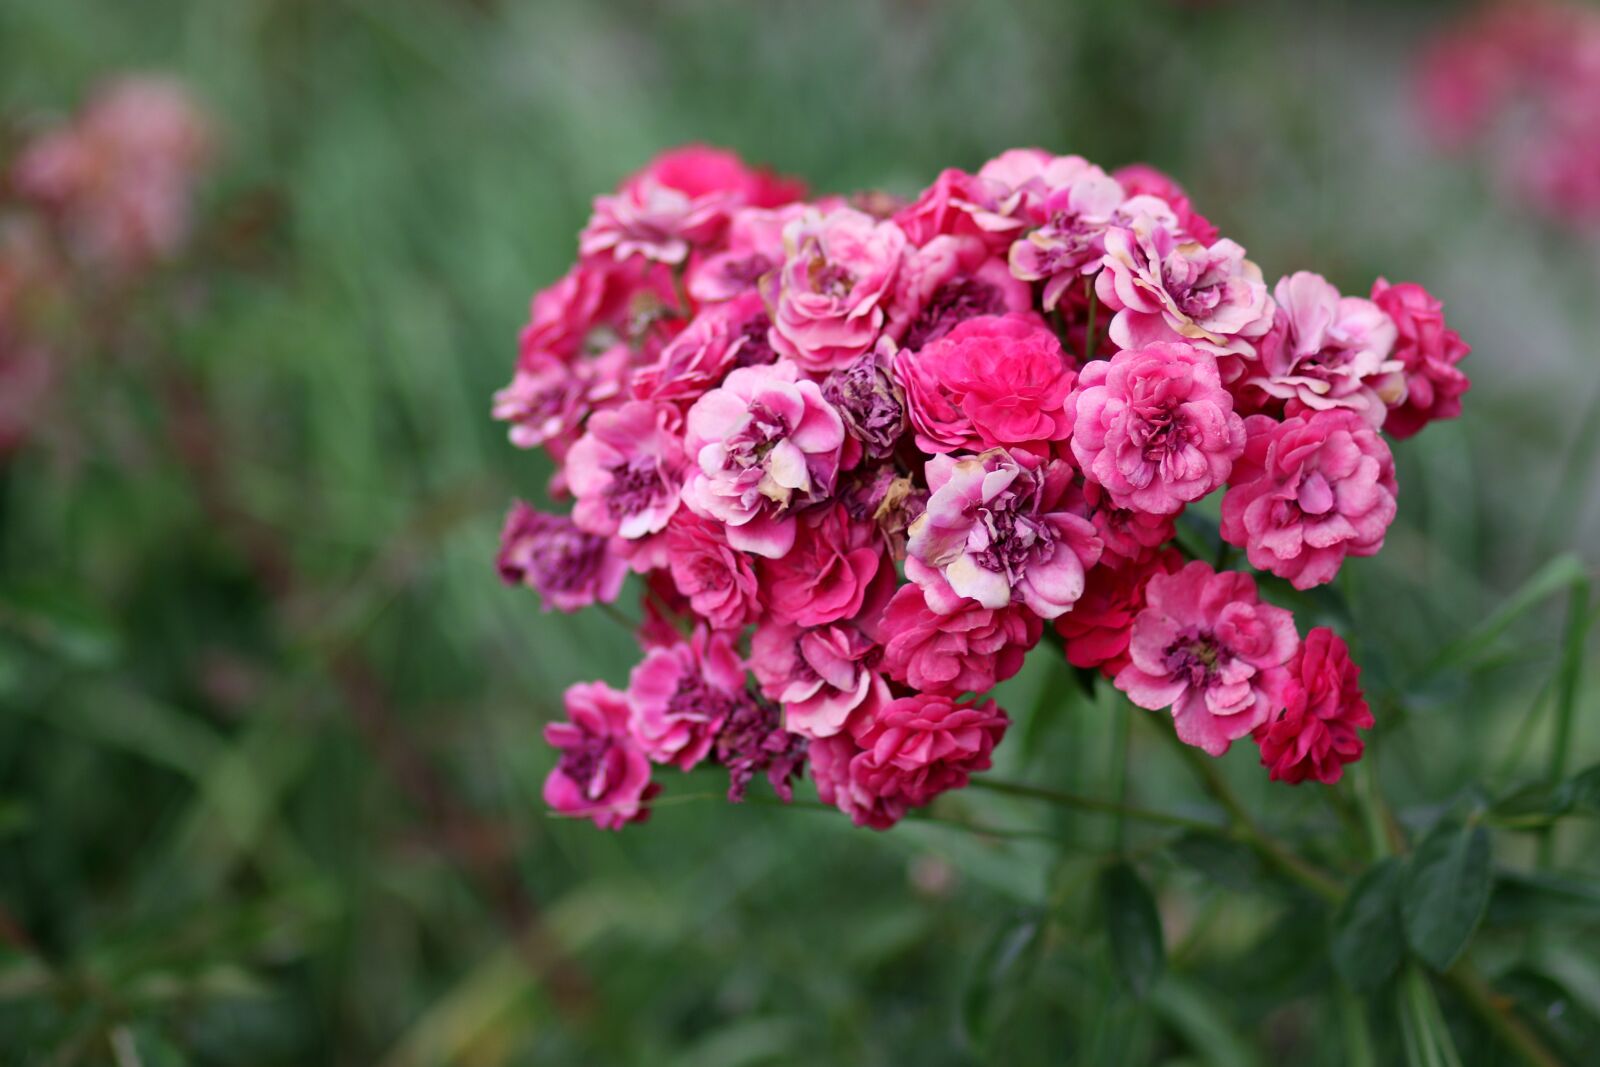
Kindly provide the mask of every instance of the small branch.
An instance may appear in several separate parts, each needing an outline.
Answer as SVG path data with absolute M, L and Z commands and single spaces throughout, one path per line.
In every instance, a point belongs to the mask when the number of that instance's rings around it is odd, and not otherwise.
M 970 787 L 1002 794 L 1044 801 L 1080 811 L 1108 814 L 1129 819 L 1174 827 L 1212 835 L 1230 836 L 1229 828 L 1213 822 L 1161 811 L 1020 783 L 1015 783 L 981 776 L 970 779 Z
M 1514 1012 L 1514 1007 L 1510 999 L 1496 992 L 1482 976 L 1467 961 L 1462 961 L 1443 975 L 1443 979 L 1484 1022 L 1505 1045 L 1532 1067 L 1565 1067 L 1564 1063 Z

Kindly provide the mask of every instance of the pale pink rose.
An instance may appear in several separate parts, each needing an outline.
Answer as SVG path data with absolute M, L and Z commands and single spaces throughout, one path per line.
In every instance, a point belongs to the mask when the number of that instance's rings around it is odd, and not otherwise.
M 1359 686 L 1360 668 L 1351 661 L 1346 643 L 1327 627 L 1311 629 L 1289 666 L 1284 709 L 1256 730 L 1253 736 L 1260 748 L 1262 765 L 1268 768 L 1271 780 L 1297 784 L 1310 777 L 1327 785 L 1341 780 L 1344 765 L 1360 760 L 1365 746 L 1357 730 L 1372 728 L 1375 721 Z
M 1213 245 L 1219 236 L 1216 227 L 1207 219 L 1195 211 L 1185 190 L 1177 181 L 1159 170 L 1146 164 L 1132 164 L 1113 171 L 1113 175 L 1129 198 L 1146 196 L 1155 197 L 1166 203 L 1174 214 L 1177 231 L 1206 246 Z
M 1405 385 L 1404 395 L 1390 409 L 1382 427 L 1384 432 L 1400 440 L 1412 436 L 1430 421 L 1457 417 L 1461 410 L 1461 396 L 1471 387 L 1469 378 L 1457 365 L 1471 350 L 1458 333 L 1445 325 L 1440 302 L 1415 282 L 1392 285 L 1380 277 L 1372 288 L 1372 300 L 1394 322 L 1398 337 L 1391 355 L 1401 364 Z
M 714 759 L 728 770 L 730 778 L 728 801 L 742 803 L 749 784 L 758 773 L 765 773 L 776 794 L 786 803 L 793 800 L 792 780 L 803 774 L 808 740 L 783 728 L 781 709 L 773 703 L 747 695 L 735 707 L 717 736 L 714 747 Z
M 709 246 L 720 238 L 732 211 L 744 206 L 773 207 L 803 195 L 803 186 L 750 168 L 730 152 L 693 144 L 663 154 L 639 173 L 626 180 L 615 195 L 596 197 L 593 215 L 580 237 L 580 252 L 585 258 L 609 255 L 620 262 L 636 255 L 648 260 L 674 265 L 683 263 L 693 248 Z
M 543 609 L 570 613 L 596 603 L 610 603 L 617 598 L 627 573 L 627 565 L 612 539 L 580 530 L 568 517 L 539 512 L 520 500 L 513 504 L 502 528 L 497 567 L 505 583 L 526 585 L 540 594 Z
M 697 259 L 690 265 L 686 278 L 687 293 L 696 301 L 704 303 L 720 302 L 756 290 L 761 279 L 779 268 L 786 258 L 783 237 L 785 226 L 805 213 L 808 207 L 800 202 L 774 208 L 745 208 L 734 213 L 729 224 L 725 247 Z
M 1014 219 L 1026 225 L 1037 226 L 1048 221 L 1050 210 L 1046 205 L 1052 194 L 1071 187 L 1098 168 L 1079 155 L 1056 155 L 1039 148 L 1009 149 L 983 165 L 977 174 L 1000 192 L 1003 214 L 1007 221 Z
M 1076 379 L 1056 336 L 1036 315 L 1029 313 L 971 318 L 916 353 L 903 348 L 894 358 L 894 371 L 905 388 L 908 411 L 918 447 L 926 452 L 977 451 L 991 447 L 1022 447 L 1039 453 L 1070 435 L 1073 423 L 1065 405 Z
M 686 510 L 679 510 L 667 528 L 665 543 L 672 581 L 677 591 L 687 598 L 693 612 L 718 630 L 737 630 L 761 615 L 760 592 L 751 557 L 728 546 L 725 527 L 721 523 L 700 517 Z
M 1219 355 L 1253 356 L 1252 340 L 1265 334 L 1273 322 L 1271 300 L 1258 267 L 1246 258 L 1243 247 L 1226 238 L 1207 246 L 1182 236 L 1147 214 L 1129 225 L 1112 227 L 1105 235 L 1105 269 L 1096 277 L 1096 294 L 1115 313 L 1106 332 L 1120 349 L 1134 349 L 1156 341 L 1186 341 Z
M 1099 668 L 1106 677 L 1112 678 L 1129 663 L 1128 649 L 1133 622 L 1145 606 L 1145 591 L 1151 575 L 1175 573 L 1183 564 L 1183 557 L 1174 549 L 1168 549 L 1140 562 L 1127 563 L 1120 567 L 1098 566 L 1089 570 L 1084 593 L 1071 611 L 1055 620 L 1055 629 L 1062 638 L 1065 658 L 1078 668 Z
M 853 519 L 842 505 L 835 503 L 815 509 L 799 518 L 793 548 L 780 558 L 759 560 L 757 567 L 765 601 L 774 620 L 805 626 L 816 626 L 857 616 L 872 589 L 884 580 L 894 583 L 893 567 L 885 557 L 883 540 L 874 524 Z
M 1299 590 L 1332 581 L 1346 556 L 1372 556 L 1382 548 L 1387 528 L 1396 514 L 1397 486 L 1392 455 L 1380 436 L 1356 412 L 1338 409 L 1303 414 L 1280 423 L 1264 415 L 1253 416 L 1245 423 L 1249 437 L 1246 450 L 1233 469 L 1232 482 L 1222 502 L 1221 534 L 1225 541 L 1245 548 L 1251 565 L 1289 580 Z
M 1067 611 L 1082 593 L 1085 572 L 1098 558 L 1102 547 L 1089 521 L 1060 508 L 1072 473 L 1065 463 L 994 449 L 973 457 L 936 456 L 926 464 L 926 477 L 931 494 L 925 512 L 911 525 L 908 555 L 929 572 L 939 572 L 955 593 L 996 611 L 1018 601 L 1043 618 L 1052 619 Z M 930 575 L 911 567 L 908 559 L 908 577 L 927 588 L 934 586 Z
M 813 739 L 832 736 L 845 729 L 857 714 L 867 714 L 890 699 L 889 687 L 876 671 L 883 649 L 857 625 L 849 621 L 808 628 L 771 620 L 757 626 L 752 637 L 750 666 L 765 696 L 783 705 L 785 729 Z
M 689 639 L 651 649 L 630 674 L 628 701 L 631 713 L 630 729 L 634 738 L 652 761 L 690 770 L 706 757 L 719 730 L 741 700 L 747 699 L 745 671 L 730 634 L 714 632 L 700 626 Z
M 900 346 L 914 351 L 940 338 L 962 322 L 978 316 L 1030 311 L 1033 305 L 1032 287 L 1012 276 L 1003 258 L 994 256 L 983 242 L 973 237 L 938 236 L 922 247 L 909 251 L 902 266 L 890 310 L 888 332 L 900 339 Z
M 982 693 L 1018 673 L 1028 651 L 1036 645 L 1043 630 L 1038 615 L 1019 603 L 993 610 L 950 593 L 937 598 L 944 607 L 954 602 L 955 610 L 946 614 L 931 609 L 922 586 L 913 583 L 900 587 L 884 611 L 880 628 L 885 639 L 883 669 L 890 677 L 919 691 L 945 693 Z
M 575 684 L 567 689 L 564 700 L 569 721 L 548 723 L 543 731 L 546 741 L 560 752 L 557 764 L 546 779 L 543 792 L 546 805 L 565 814 L 590 818 L 601 829 L 619 830 L 628 823 L 645 821 L 651 813 L 646 804 L 661 788 L 651 783 L 651 763 L 629 734 L 629 709 L 625 695 L 600 682 Z
M 781 558 L 795 543 L 795 512 L 828 496 L 833 490 L 845 435 L 841 418 L 823 398 L 818 384 L 801 378 L 794 362 L 782 361 L 773 365 L 732 370 L 721 386 L 703 396 L 688 412 L 685 448 L 696 469 L 683 491 L 683 503 L 698 514 L 724 522 L 732 547 L 769 558 Z
M 703 307 L 685 329 L 664 346 L 654 362 L 635 371 L 629 385 L 636 398 L 670 402 L 685 410 L 720 381 L 733 368 L 770 363 L 776 358 L 766 339 L 771 324 L 760 296 L 752 290 L 721 303 Z
M 1245 443 L 1243 420 L 1233 412 L 1233 399 L 1222 386 L 1215 359 L 1208 353 L 1184 343 L 1156 343 L 1140 349 L 1119 352 L 1109 361 L 1094 361 L 1083 367 L 1069 408 L 1074 427 L 1071 449 L 1085 475 L 1106 489 L 1113 505 L 1158 515 L 1174 513 L 1223 484 Z
M 1084 276 L 1099 271 L 1104 253 L 1104 236 L 1126 196 L 1118 182 L 1096 166 L 1087 164 L 1068 182 L 1050 191 L 1040 204 L 1045 223 L 1011 245 L 1009 256 L 1010 271 L 1019 279 L 1046 282 L 1041 299 L 1046 311 L 1056 306 L 1066 288 Z
M 87 265 L 117 273 L 136 271 L 177 251 L 191 232 L 194 186 L 215 155 L 212 124 L 186 86 L 170 78 L 143 75 L 124 78 L 100 88 L 71 124 L 46 133 L 21 148 L 10 181 L 18 196 L 41 207 L 55 220 L 71 253 Z
M 773 307 L 772 348 L 791 358 L 808 372 L 822 373 L 848 364 L 873 347 L 886 323 L 888 309 L 907 245 L 905 236 L 893 222 L 881 221 L 854 209 L 840 208 L 825 215 L 813 210 L 790 223 L 784 234 L 787 257 L 781 269 L 770 277 L 768 298 Z
M 1192 562 L 1173 575 L 1152 575 L 1146 587 L 1146 605 L 1133 622 L 1128 652 L 1131 662 L 1120 670 L 1114 682 L 1136 705 L 1153 711 L 1171 707 L 1180 740 L 1220 757 L 1233 741 L 1248 735 L 1284 707 L 1289 676 L 1286 666 L 1299 644 L 1292 617 L 1287 610 L 1259 602 L 1253 578 L 1238 572 L 1215 572 L 1203 562 Z
M 1267 395 L 1291 415 L 1307 410 L 1352 409 L 1362 414 L 1372 426 L 1382 425 L 1387 401 L 1398 398 L 1404 387 L 1400 361 L 1389 358 L 1397 336 L 1394 321 L 1371 300 L 1343 296 L 1320 275 L 1302 271 L 1282 278 L 1275 287 L 1276 312 L 1273 330 L 1258 343 L 1259 361 L 1251 365 L 1242 383 Z
M 565 462 L 566 481 L 575 498 L 573 517 L 579 526 L 593 533 L 634 540 L 662 531 L 678 507 L 685 468 L 683 445 L 677 431 L 682 419 L 671 405 L 634 400 L 614 410 L 598 412 L 589 419 L 584 435 L 570 449 Z

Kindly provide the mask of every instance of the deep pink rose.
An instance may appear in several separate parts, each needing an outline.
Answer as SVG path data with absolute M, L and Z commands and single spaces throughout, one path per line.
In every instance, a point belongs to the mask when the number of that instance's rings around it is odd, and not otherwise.
M 1096 278 L 1096 295 L 1115 313 L 1107 334 L 1120 349 L 1135 349 L 1156 341 L 1186 341 L 1216 354 L 1254 355 L 1252 340 L 1265 334 L 1273 322 L 1271 300 L 1258 267 L 1246 258 L 1244 248 L 1225 238 L 1208 246 L 1182 236 L 1147 214 L 1127 226 L 1115 226 L 1105 234 L 1105 268 Z
M 795 360 L 807 372 L 822 373 L 848 364 L 873 347 L 886 323 L 889 304 L 906 249 L 906 237 L 893 222 L 881 221 L 855 209 L 841 208 L 824 215 L 813 210 L 788 224 L 784 238 L 789 253 L 781 269 L 770 277 L 769 300 L 774 307 L 771 341 L 774 350 Z
M 889 700 L 889 689 L 876 670 L 883 649 L 852 621 L 807 628 L 788 623 L 767 622 L 757 626 L 751 644 L 751 667 L 765 696 L 783 705 L 785 729 L 813 739 L 837 735 L 859 714 L 865 714 Z
M 925 806 L 941 793 L 966 786 L 971 774 L 989 769 L 993 748 L 1000 743 L 1010 722 L 993 700 L 958 702 L 946 695 L 916 694 L 886 703 L 853 727 L 852 734 L 864 752 L 852 761 L 852 781 L 876 797 L 898 797 L 911 807 Z
M 1114 506 L 1107 490 L 1098 483 L 1079 478 L 1075 480 L 1066 495 L 1067 509 L 1088 519 L 1104 544 L 1099 566 L 1115 568 L 1131 563 L 1143 563 L 1153 557 L 1159 547 L 1173 538 L 1175 531 L 1175 517 Z
M 739 701 L 746 698 L 745 672 L 730 635 L 700 628 L 687 640 L 649 650 L 643 660 L 632 669 L 627 697 L 631 712 L 630 729 L 635 740 L 652 761 L 690 770 L 706 756 L 718 732 Z
M 1110 679 L 1129 663 L 1128 649 L 1133 621 L 1144 608 L 1146 586 L 1151 575 L 1175 573 L 1182 565 L 1182 557 L 1176 550 L 1168 549 L 1141 563 L 1129 563 L 1117 569 L 1103 565 L 1091 569 L 1087 576 L 1084 594 L 1069 612 L 1055 620 L 1056 631 L 1063 639 L 1066 659 L 1077 668 L 1098 668 Z
M 904 349 L 895 355 L 894 369 L 905 389 L 909 414 L 918 446 L 926 452 L 977 451 L 993 447 L 1024 447 L 1043 452 L 1047 443 L 1067 439 L 1073 426 L 1065 405 L 1076 378 L 1054 333 L 1034 314 L 977 317 L 961 323 L 943 337 L 916 352 Z
M 567 517 L 539 512 L 522 501 L 514 502 L 503 525 L 497 567 L 506 584 L 523 584 L 539 593 L 543 609 L 570 613 L 596 603 L 610 603 L 616 599 L 627 573 L 627 565 L 612 539 L 581 530 Z
M 899 209 L 892 218 L 915 247 L 923 247 L 943 236 L 978 239 L 990 253 L 1003 254 L 1005 248 L 1024 224 L 1024 220 L 1014 214 L 1019 199 L 1003 181 L 950 168 L 941 172 L 934 181 L 914 202 Z
M 1246 548 L 1251 565 L 1290 580 L 1298 590 L 1332 581 L 1346 555 L 1373 556 L 1382 548 L 1387 528 L 1396 513 L 1397 486 L 1390 449 L 1357 413 L 1345 409 L 1305 414 L 1279 423 L 1266 416 L 1252 416 L 1246 423 L 1249 439 L 1245 453 L 1234 467 L 1232 483 L 1222 502 L 1221 534 L 1227 542 Z
M 867 755 L 847 731 L 824 738 L 811 740 L 808 747 L 808 761 L 821 803 L 833 805 L 850 817 L 855 826 L 882 830 L 890 828 L 902 818 L 910 806 L 905 798 L 897 794 L 882 797 L 871 791 L 863 781 L 857 779 L 853 772 L 858 759 L 865 759 Z
M 1357 731 L 1373 727 L 1375 721 L 1359 686 L 1360 669 L 1350 658 L 1345 642 L 1327 627 L 1311 629 L 1288 668 L 1286 708 L 1255 731 L 1263 766 L 1269 768 L 1270 779 L 1296 784 L 1310 777 L 1329 785 L 1341 779 L 1344 765 L 1360 759 L 1365 745 Z
M 548 723 L 543 731 L 546 741 L 560 752 L 559 760 L 546 779 L 543 791 L 545 803 L 558 812 L 590 818 L 601 829 L 619 830 L 629 822 L 643 822 L 651 814 L 645 803 L 661 788 L 651 783 L 651 764 L 642 750 L 635 744 L 629 732 L 629 709 L 625 695 L 600 682 L 575 684 L 564 692 L 568 721 Z
M 1152 575 L 1146 587 L 1146 607 L 1135 617 L 1128 649 L 1130 663 L 1119 671 L 1114 682 L 1136 705 L 1153 711 L 1171 707 L 1179 739 L 1216 757 L 1226 752 L 1231 742 L 1247 735 L 1284 707 L 1289 676 L 1286 666 L 1299 644 L 1290 612 L 1258 601 L 1254 579 L 1240 572 L 1215 572 L 1203 562 L 1192 562 L 1172 575 Z
M 824 399 L 816 382 L 800 379 L 795 363 L 783 361 L 773 365 L 732 370 L 721 386 L 704 395 L 688 412 L 685 448 L 696 469 L 683 491 L 683 502 L 696 513 L 725 523 L 731 546 L 769 558 L 778 558 L 788 553 L 795 540 L 795 511 L 828 496 L 833 490 L 845 435 L 841 418 Z
M 874 524 L 852 519 L 842 505 L 834 504 L 813 510 L 799 519 L 795 541 L 790 551 L 778 559 L 763 559 L 757 564 L 764 598 L 773 619 L 803 626 L 816 626 L 856 616 L 880 574 L 893 583 L 893 567 L 885 557 L 882 538 Z
M 1398 333 L 1392 356 L 1401 364 L 1405 385 L 1404 397 L 1389 411 L 1382 430 L 1399 440 L 1412 436 L 1430 421 L 1457 417 L 1461 410 L 1461 397 L 1470 387 L 1470 379 L 1457 365 L 1471 350 L 1458 333 L 1445 325 L 1440 302 L 1415 282 L 1392 285 L 1382 278 L 1374 283 L 1371 300 L 1393 321 Z
M 776 357 L 766 338 L 771 324 L 760 296 L 751 290 L 725 302 L 702 308 L 685 329 L 664 346 L 654 362 L 635 371 L 629 383 L 634 397 L 672 403 L 684 411 L 737 367 L 771 363 Z
M 1001 609 L 1019 601 L 1046 620 L 1066 612 L 1082 593 L 1085 571 L 1097 561 L 1102 547 L 1090 522 L 1061 508 L 1061 501 L 1072 474 L 1065 463 L 994 449 L 972 457 L 935 456 L 925 468 L 931 494 L 925 512 L 912 524 L 908 546 L 907 576 L 928 588 L 936 571 L 956 593 L 991 609 Z
M 1400 362 L 1389 359 L 1396 337 L 1395 323 L 1373 302 L 1359 297 L 1344 297 L 1321 276 L 1305 270 L 1282 278 L 1274 288 L 1276 307 L 1273 330 L 1258 343 L 1259 359 L 1246 373 L 1244 385 L 1267 394 L 1271 411 L 1281 407 L 1291 416 L 1307 410 L 1346 408 L 1360 412 L 1375 427 L 1383 423 L 1387 401 L 1397 399 L 1403 387 Z
M 932 610 L 921 586 L 911 583 L 898 589 L 884 612 L 880 628 L 885 639 L 883 669 L 890 677 L 919 691 L 945 693 L 982 693 L 1019 672 L 1028 651 L 1037 643 L 1043 629 L 1039 617 L 1023 605 L 1015 604 L 993 610 L 950 593 L 939 599 L 942 606 L 955 606 L 950 614 Z
M 681 416 L 671 405 L 646 401 L 632 401 L 614 410 L 598 412 L 589 419 L 585 433 L 572 447 L 564 462 L 567 484 L 575 498 L 573 520 L 592 533 L 634 540 L 662 531 L 678 507 L 685 466 L 684 448 L 677 431 Z
M 1119 352 L 1109 361 L 1092 361 L 1082 369 L 1069 409 L 1074 427 L 1071 449 L 1085 475 L 1106 489 L 1114 506 L 1155 514 L 1172 514 L 1223 484 L 1245 443 L 1243 421 L 1233 410 L 1232 396 L 1222 387 L 1215 359 L 1208 353 L 1183 343 L 1155 343 L 1144 348 Z
M 725 246 L 692 262 L 685 277 L 688 294 L 696 301 L 704 303 L 725 301 L 756 290 L 761 279 L 779 268 L 786 258 L 783 237 L 784 228 L 808 209 L 804 203 L 794 203 L 771 209 L 745 208 L 734 213 L 729 224 Z
M 761 614 L 759 588 L 751 557 L 734 549 L 727 543 L 725 526 L 680 509 L 667 528 L 666 545 L 671 577 L 677 591 L 688 599 L 694 613 L 718 630 L 737 630 Z
M 888 333 L 900 339 L 900 347 L 916 350 L 944 336 L 958 324 L 974 317 L 1028 311 L 1034 306 L 1031 286 L 1013 277 L 1004 259 L 994 256 L 982 241 L 973 237 L 938 236 L 923 247 L 909 251 L 901 267 L 889 313 Z

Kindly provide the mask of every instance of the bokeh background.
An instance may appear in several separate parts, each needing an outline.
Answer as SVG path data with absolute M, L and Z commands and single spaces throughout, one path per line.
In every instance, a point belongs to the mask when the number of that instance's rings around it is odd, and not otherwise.
M 34 438 L 0 464 L 0 1063 L 275 1065 L 1241 1064 L 1346 1062 L 1320 951 L 1324 919 L 1223 856 L 1154 861 L 1172 968 L 1142 1002 L 1113 984 L 1090 888 L 1110 840 L 1105 820 L 969 791 L 936 812 L 1018 833 L 985 836 L 927 820 L 875 835 L 827 812 L 722 804 L 716 771 L 674 780 L 651 824 L 613 835 L 546 817 L 538 793 L 553 759 L 538 737 L 571 681 L 624 682 L 636 648 L 607 615 L 542 616 L 531 592 L 501 587 L 492 567 L 498 521 L 513 495 L 538 499 L 549 470 L 488 418 L 489 394 L 508 379 L 529 296 L 568 265 L 590 200 L 666 145 L 705 139 L 837 191 L 868 187 L 912 195 L 944 166 L 970 167 L 1023 144 L 1166 168 L 1271 277 L 1306 266 L 1357 292 L 1378 275 L 1425 282 L 1474 349 L 1465 417 L 1398 446 L 1402 511 L 1383 556 L 1346 567 L 1350 635 L 1380 718 L 1373 759 L 1395 804 L 1418 820 L 1472 788 L 1501 789 L 1546 767 L 1562 602 L 1534 606 L 1468 663 L 1427 669 L 1561 551 L 1595 565 L 1600 235 L 1509 200 L 1483 161 L 1437 153 L 1417 118 L 1411 80 L 1421 42 L 1463 9 L 1446 3 L 866 0 L 536 0 L 6 0 L 0 4 L 0 156 L 115 73 L 153 70 L 183 77 L 217 120 L 221 154 L 201 188 L 192 247 L 121 300 L 90 298 Z M 1044 654 L 998 695 L 1019 720 L 996 774 L 1103 796 L 1115 700 L 1091 701 Z M 1542 935 L 1535 973 L 1505 977 L 1524 1011 L 1572 1049 L 1600 1048 L 1600 903 L 1579 893 L 1555 936 L 1503 906 L 1477 949 L 1485 966 Z M 1222 762 L 1251 806 L 1290 826 L 1334 817 L 1314 789 L 1268 785 L 1247 745 Z M 1152 731 L 1135 728 L 1133 797 L 1183 811 L 1206 803 Z M 1564 830 L 1553 862 L 1580 887 L 1596 884 L 1593 824 Z M 1600 759 L 1592 670 L 1565 765 Z M 1447 1002 L 1451 1024 L 1474 1063 L 1510 1062 Z

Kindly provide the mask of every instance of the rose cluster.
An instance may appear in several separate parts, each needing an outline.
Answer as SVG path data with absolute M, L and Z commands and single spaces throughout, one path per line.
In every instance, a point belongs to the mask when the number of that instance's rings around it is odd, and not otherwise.
M 590 682 L 567 691 L 568 720 L 546 730 L 560 756 L 545 789 L 551 806 L 614 828 L 647 815 L 655 766 L 724 765 L 736 800 L 759 773 L 786 799 L 807 765 L 820 797 L 864 825 L 882 829 L 988 767 L 1010 719 L 985 693 L 1014 674 L 1048 629 L 1071 664 L 1101 671 L 1139 707 L 1170 710 L 1179 738 L 1215 756 L 1250 737 L 1274 779 L 1336 781 L 1372 719 L 1344 641 L 1324 628 L 1301 637 L 1288 610 L 1261 600 L 1252 576 L 1188 560 L 1176 545 L 1175 520 L 1193 502 L 1220 493 L 1221 537 L 1258 568 L 1302 590 L 1331 581 L 1347 557 L 1376 554 L 1396 511 L 1395 467 L 1386 441 L 1459 413 L 1466 348 L 1423 287 L 1378 281 L 1367 296 L 1344 295 L 1320 275 L 1297 271 L 1270 286 L 1239 244 L 1220 235 L 1171 178 L 1142 165 L 1109 172 L 1079 157 L 1010 150 L 971 173 L 948 169 L 910 203 L 881 194 L 805 199 L 801 186 L 706 146 L 671 150 L 595 203 L 574 268 L 533 300 L 513 379 L 494 399 L 516 445 L 545 448 L 558 464 L 551 495 L 571 503 L 562 515 L 514 504 L 503 529 L 499 571 L 561 612 L 616 599 L 630 571 L 643 576 L 641 659 L 622 690 Z
M 1418 76 L 1418 100 L 1430 134 L 1446 149 L 1460 149 L 1477 143 L 1495 160 L 1498 176 L 1522 202 L 1555 220 L 1600 227 L 1600 10 L 1588 5 L 1557 0 L 1491 0 L 1435 38 L 1424 53 Z

